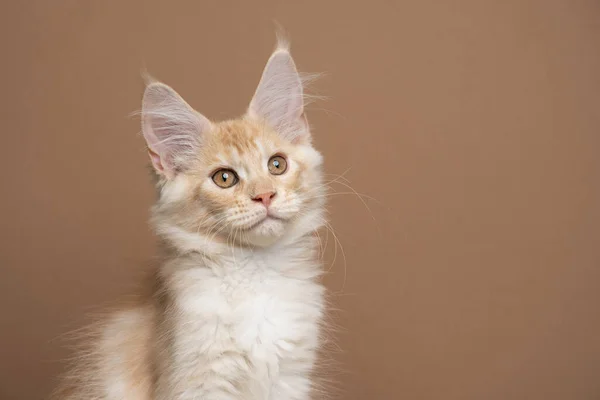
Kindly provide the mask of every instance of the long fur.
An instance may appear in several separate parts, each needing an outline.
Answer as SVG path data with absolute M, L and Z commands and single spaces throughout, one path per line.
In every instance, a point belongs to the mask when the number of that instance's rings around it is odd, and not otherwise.
M 308 400 L 320 393 L 314 372 L 324 339 L 325 290 L 320 281 L 322 270 L 316 233 L 326 222 L 324 211 L 325 187 L 321 171 L 322 157 L 312 146 L 304 114 L 303 80 L 297 72 L 286 43 L 281 40 L 265 70 L 247 114 L 235 120 L 212 123 L 189 106 L 168 86 L 153 81 L 148 83 L 142 111 L 143 129 L 158 180 L 159 197 L 152 211 L 151 223 L 162 242 L 162 262 L 133 301 L 120 307 L 91 328 L 73 366 L 54 395 L 54 399 L 71 400 L 175 400 Z M 215 172 L 224 167 L 234 171 L 239 181 L 232 188 L 222 189 L 210 179 Z M 281 175 L 270 175 L 268 165 L 273 155 L 285 156 L 288 169 Z M 269 207 L 254 200 L 263 193 L 276 193 Z

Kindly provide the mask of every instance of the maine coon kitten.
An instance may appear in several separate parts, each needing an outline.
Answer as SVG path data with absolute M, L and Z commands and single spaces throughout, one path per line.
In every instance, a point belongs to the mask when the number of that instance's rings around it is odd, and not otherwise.
M 214 123 L 194 110 L 170 87 L 158 82 L 149 83 L 144 94 L 142 110 L 142 128 L 151 161 L 157 175 L 160 195 L 152 211 L 152 223 L 164 246 L 164 260 L 148 287 L 149 294 L 133 304 L 115 312 L 97 328 L 89 351 L 79 355 L 79 361 L 55 395 L 55 399 L 78 400 L 106 399 L 147 400 L 227 400 L 299 400 L 311 398 L 313 369 L 320 340 L 320 323 L 324 310 L 324 287 L 318 282 L 321 272 L 314 232 L 324 224 L 323 207 L 322 156 L 313 148 L 304 110 L 303 84 L 286 44 L 280 42 L 268 61 L 246 114 L 237 119 Z

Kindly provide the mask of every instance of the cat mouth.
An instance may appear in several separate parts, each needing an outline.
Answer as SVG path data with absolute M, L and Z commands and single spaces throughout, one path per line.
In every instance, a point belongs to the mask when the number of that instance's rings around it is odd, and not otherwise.
M 258 221 L 245 228 L 244 231 L 250 231 L 260 226 L 269 221 L 278 221 L 283 223 L 286 222 L 286 219 L 276 216 L 273 215 L 269 213 L 264 217 Z

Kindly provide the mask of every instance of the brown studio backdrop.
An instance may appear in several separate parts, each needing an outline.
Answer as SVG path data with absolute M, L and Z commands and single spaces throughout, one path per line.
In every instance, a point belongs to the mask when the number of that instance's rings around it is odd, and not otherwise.
M 0 399 L 43 399 L 70 353 L 60 335 L 84 324 L 84 314 L 128 291 L 140 270 L 153 259 L 155 244 L 146 222 L 153 196 L 137 120 L 127 115 L 139 108 L 143 88 L 139 73 L 143 68 L 178 89 L 192 105 L 214 119 L 228 118 L 243 112 L 274 42 L 274 18 L 291 33 L 294 55 L 302 71 L 328 73 L 315 87 L 330 100 L 310 106 L 309 114 L 317 144 L 326 157 L 328 174 L 346 174 L 355 189 L 378 200 L 367 200 L 371 214 L 356 197 L 343 195 L 331 197 L 331 220 L 345 251 L 345 267 L 340 253 L 326 280 L 336 300 L 342 373 L 338 378 L 344 399 L 528 399 L 600 399 L 600 131 L 600 5 L 593 1 L 278 1 L 40 1 L 2 2 L 2 195 L 0 307 Z

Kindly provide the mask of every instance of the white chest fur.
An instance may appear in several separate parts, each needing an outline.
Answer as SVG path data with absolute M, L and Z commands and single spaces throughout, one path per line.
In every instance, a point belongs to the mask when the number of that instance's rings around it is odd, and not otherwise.
M 316 280 L 319 273 L 318 266 L 313 260 L 294 251 L 276 253 L 254 253 L 240 254 L 215 264 L 208 262 L 200 268 L 187 268 L 178 274 L 177 284 L 179 288 L 176 303 L 180 315 L 175 326 L 175 357 L 182 374 L 197 376 L 203 387 L 216 387 L 223 391 L 243 391 L 247 399 L 304 399 L 311 385 L 308 376 L 313 366 L 319 335 L 318 325 L 323 313 L 323 288 Z M 207 386 L 205 381 L 209 378 L 215 380 Z M 227 389 L 232 382 L 237 383 Z

